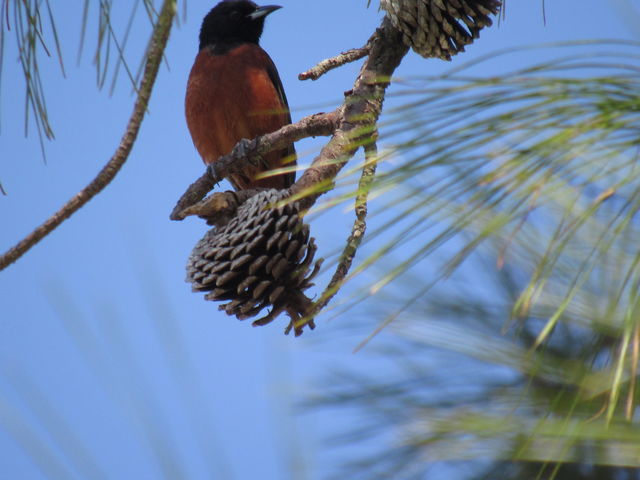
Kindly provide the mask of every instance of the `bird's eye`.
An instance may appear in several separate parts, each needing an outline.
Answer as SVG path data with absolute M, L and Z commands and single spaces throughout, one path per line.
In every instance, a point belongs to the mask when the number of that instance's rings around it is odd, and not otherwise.
M 235 20 L 239 18 L 240 18 L 241 15 L 240 12 L 236 11 L 232 11 L 230 14 L 230 18 Z

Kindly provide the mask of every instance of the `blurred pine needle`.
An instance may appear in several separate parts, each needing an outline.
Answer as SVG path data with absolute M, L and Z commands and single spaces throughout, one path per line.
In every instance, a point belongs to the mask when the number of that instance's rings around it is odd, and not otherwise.
M 481 478 L 480 471 L 502 471 L 504 475 L 483 478 L 640 478 L 627 469 L 640 467 L 640 436 L 636 425 L 640 271 L 638 151 L 640 144 L 640 43 L 610 40 L 546 46 L 547 61 L 487 77 L 474 73 L 478 66 L 486 67 L 492 56 L 460 66 L 441 76 L 399 79 L 380 126 L 380 170 L 372 185 L 367 254 L 350 276 L 355 286 L 334 315 L 355 325 L 359 311 L 368 332 L 374 323 L 391 331 L 370 348 L 389 364 L 392 372 L 375 376 L 359 372 L 327 379 L 327 389 L 310 404 L 357 408 L 367 420 L 344 429 L 342 439 L 385 437 L 386 452 L 375 450 L 351 461 L 336 476 L 366 473 L 365 478 L 423 478 L 430 465 L 425 460 L 456 463 L 468 478 Z M 513 49 L 495 55 L 521 55 L 524 51 Z M 343 174 L 343 185 L 352 179 L 354 169 Z M 354 186 L 342 199 L 358 194 Z

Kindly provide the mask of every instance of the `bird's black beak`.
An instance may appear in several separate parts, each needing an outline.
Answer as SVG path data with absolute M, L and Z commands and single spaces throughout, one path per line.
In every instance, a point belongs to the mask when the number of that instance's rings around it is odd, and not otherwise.
M 278 5 L 267 5 L 258 7 L 255 11 L 249 14 L 248 17 L 253 20 L 259 19 L 264 17 L 278 9 L 283 8 Z

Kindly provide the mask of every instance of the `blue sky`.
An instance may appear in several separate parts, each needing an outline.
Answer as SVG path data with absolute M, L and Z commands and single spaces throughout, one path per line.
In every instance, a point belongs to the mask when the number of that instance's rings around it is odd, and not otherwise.
M 170 222 L 167 217 L 180 194 L 203 171 L 201 162 L 191 142 L 183 116 L 184 87 L 195 54 L 200 20 L 213 3 L 190 0 L 179 27 L 174 29 L 146 119 L 130 159 L 109 187 L 16 263 L 0 273 L 0 478 L 28 479 L 61 478 L 183 478 L 319 478 L 334 467 L 325 440 L 328 433 L 350 418 L 340 414 L 300 415 L 294 404 L 312 392 L 321 373 L 345 363 L 368 368 L 367 350 L 355 356 L 350 352 L 366 332 L 338 337 L 339 327 L 349 325 L 350 315 L 320 317 L 317 330 L 298 339 L 284 336 L 285 318 L 259 330 L 220 313 L 184 282 L 184 267 L 190 250 L 207 229 L 200 221 Z M 0 181 L 9 195 L 0 197 L 0 250 L 6 250 L 45 219 L 94 177 L 116 148 L 132 107 L 133 97 L 127 80 L 122 75 L 112 96 L 97 89 L 92 61 L 94 38 L 90 30 L 79 66 L 75 64 L 82 9 L 72 2 L 53 4 L 68 77 L 62 78 L 57 60 L 42 56 L 40 64 L 55 141 L 46 143 L 44 163 L 32 123 L 29 137 L 24 137 L 24 88 L 11 33 L 8 37 L 0 88 Z M 332 109 L 351 86 L 360 63 L 333 72 L 315 82 L 298 82 L 297 75 L 320 60 L 365 43 L 382 16 L 374 6 L 367 9 L 365 0 L 312 2 L 281 0 L 283 8 L 268 18 L 262 43 L 278 66 L 295 120 L 315 111 Z M 506 19 L 483 33 L 480 40 L 450 64 L 409 54 L 397 72 L 398 76 L 430 75 L 499 49 L 536 43 L 599 38 L 638 38 L 638 10 L 625 0 L 556 0 L 546 3 L 546 26 L 542 16 L 542 2 L 508 1 Z M 312 227 L 324 257 L 343 245 L 352 221 L 352 213 L 341 206 L 313 220 Z M 494 75 L 517 64 L 543 60 L 548 53 L 543 50 L 496 60 L 475 70 L 480 75 Z M 144 47 L 148 29 L 141 14 L 130 42 L 131 59 Z M 301 163 L 309 162 L 323 139 L 300 142 Z M 128 16 L 129 2 L 115 2 L 114 15 Z M 323 273 L 314 292 L 327 283 L 329 272 Z

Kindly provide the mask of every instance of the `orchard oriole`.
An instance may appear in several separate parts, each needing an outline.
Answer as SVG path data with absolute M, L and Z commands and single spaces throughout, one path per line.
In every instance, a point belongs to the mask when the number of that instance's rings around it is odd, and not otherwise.
M 226 0 L 219 3 L 204 17 L 199 36 L 199 50 L 189 76 L 185 102 L 186 121 L 195 146 L 206 164 L 214 162 L 221 156 L 229 153 L 240 139 L 250 139 L 274 131 L 291 122 L 287 101 L 277 69 L 269 56 L 259 45 L 266 16 L 281 7 L 276 5 L 258 6 L 254 2 L 245 0 Z M 295 172 L 290 172 L 258 179 L 254 177 L 260 173 L 287 165 L 295 165 L 295 151 L 292 143 L 287 148 L 271 152 L 264 156 L 264 164 L 256 167 L 250 165 L 240 174 L 231 174 L 229 180 L 236 190 L 252 188 L 287 188 L 295 181 Z

